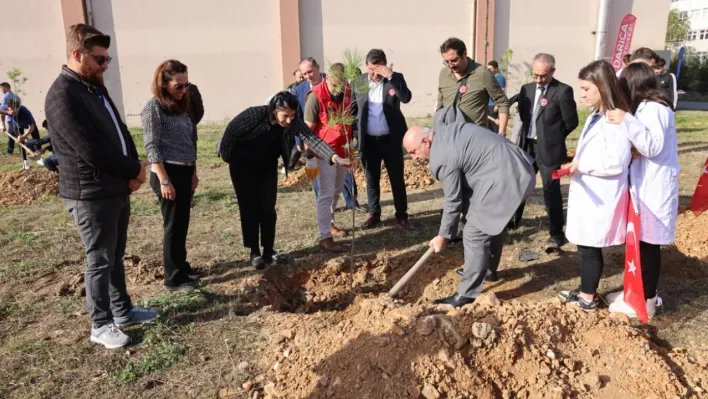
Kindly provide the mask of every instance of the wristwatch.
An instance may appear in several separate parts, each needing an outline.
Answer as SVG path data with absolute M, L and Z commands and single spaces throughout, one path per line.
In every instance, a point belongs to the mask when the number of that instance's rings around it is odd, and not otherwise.
M 162 186 L 166 186 L 170 184 L 170 181 L 167 179 L 163 180 L 161 180 L 160 183 Z

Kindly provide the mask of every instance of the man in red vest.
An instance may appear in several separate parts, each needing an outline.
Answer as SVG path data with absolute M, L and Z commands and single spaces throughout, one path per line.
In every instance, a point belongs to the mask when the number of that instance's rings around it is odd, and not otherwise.
M 352 124 L 341 124 L 331 125 L 330 120 L 331 115 L 352 115 L 351 91 L 343 77 L 345 69 L 341 63 L 336 63 L 330 67 L 328 75 L 321 84 L 315 85 L 307 96 L 304 112 L 304 118 L 307 126 L 311 128 L 315 135 L 327 143 L 341 158 L 349 158 L 349 144 L 352 139 Z M 317 178 L 319 186 L 319 194 L 317 198 L 317 216 L 320 235 L 319 245 L 322 250 L 333 252 L 341 252 L 343 248 L 334 242 L 334 237 L 342 238 L 347 236 L 347 232 L 339 229 L 333 224 L 333 213 L 343 189 L 348 170 L 332 163 L 328 160 L 317 159 L 319 170 Z

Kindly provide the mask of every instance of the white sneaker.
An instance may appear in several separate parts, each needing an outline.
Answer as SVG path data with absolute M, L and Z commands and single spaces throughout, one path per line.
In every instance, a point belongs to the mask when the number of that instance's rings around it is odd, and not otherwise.
M 605 299 L 608 304 L 612 304 L 613 303 L 619 299 L 623 299 L 623 295 L 624 291 L 620 289 L 620 291 L 613 292 L 606 295 L 605 294 Z
M 114 323 L 110 323 L 99 328 L 94 328 L 92 327 L 90 340 L 91 342 L 103 345 L 106 349 L 115 349 L 120 348 L 130 343 L 130 337 L 128 336 L 118 329 Z
M 23 170 L 29 170 L 30 168 L 29 161 L 27 160 L 23 160 Z
M 36 161 L 37 164 L 41 166 L 44 166 L 44 160 L 42 159 L 40 159 Z
M 636 311 L 629 305 L 625 301 L 621 294 L 614 302 L 610 303 L 609 310 L 610 313 L 622 313 L 626 315 L 631 318 L 637 318 Z M 657 295 L 653 298 L 647 299 L 646 304 L 647 312 L 649 319 L 652 319 L 656 314 L 657 307 L 663 306 L 663 300 Z

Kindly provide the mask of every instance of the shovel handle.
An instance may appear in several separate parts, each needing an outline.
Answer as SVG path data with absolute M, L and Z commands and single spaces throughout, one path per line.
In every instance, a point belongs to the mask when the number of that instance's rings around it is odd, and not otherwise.
M 429 258 L 434 252 L 434 248 L 430 247 L 425 253 L 415 264 L 394 286 L 388 293 L 389 296 L 394 297 L 409 281 L 419 270 L 426 262 Z

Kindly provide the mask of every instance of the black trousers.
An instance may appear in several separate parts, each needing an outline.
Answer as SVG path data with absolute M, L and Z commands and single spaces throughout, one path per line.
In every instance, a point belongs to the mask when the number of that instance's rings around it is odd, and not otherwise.
M 604 261 L 602 252 L 602 248 L 582 246 L 578 245 L 577 247 L 580 260 L 580 273 L 581 277 L 580 292 L 587 294 L 595 294 L 597 290 L 602 273 L 604 269 Z
M 661 246 L 640 241 L 640 252 L 641 260 L 642 276 L 645 299 L 649 299 L 656 296 L 661 266 L 661 254 L 660 247 Z
M 161 194 L 161 186 L 159 177 L 153 172 L 150 177 L 150 184 L 159 201 L 163 218 L 163 260 L 165 272 L 164 281 L 165 286 L 177 286 L 190 280 L 188 275 L 192 268 L 187 261 L 186 241 L 190 219 L 192 193 L 192 179 L 195 172 L 195 166 L 183 166 L 164 163 L 164 167 L 170 181 L 176 190 L 176 196 L 174 200 L 164 199 Z
M 370 214 L 377 216 L 381 215 L 380 191 L 381 165 L 383 161 L 388 173 L 394 201 L 396 220 L 407 220 L 407 196 L 404 175 L 403 147 L 388 134 L 384 136 L 375 136 L 367 135 L 365 148 L 361 153 L 361 158 L 365 171 L 367 186 L 367 195 Z
M 273 165 L 257 168 L 251 168 L 233 161 L 229 166 L 232 181 L 237 197 L 241 222 L 241 226 L 244 246 L 250 249 L 252 254 L 261 254 L 259 247 L 259 234 L 264 256 L 272 255 L 274 251 L 274 246 L 277 216 L 275 207 L 277 198 L 277 180 L 278 176 L 277 161 Z
M 498 112 L 494 112 L 495 105 L 488 105 L 488 115 L 495 119 L 499 118 L 498 117 Z M 489 128 L 491 130 L 495 133 L 499 131 L 499 125 L 498 125 L 490 120 L 488 120 Z
M 24 129 L 21 129 L 15 125 L 14 127 L 11 127 L 9 133 L 16 137 L 20 136 L 20 135 L 24 134 Z M 9 137 L 8 136 L 7 153 L 11 155 L 14 151 L 15 144 L 15 140 Z M 18 145 L 21 157 L 23 161 L 27 159 L 27 155 L 26 151 L 22 147 Z M 40 133 L 36 129 L 31 134 L 32 139 L 36 140 L 40 140 Z
M 563 231 L 564 224 L 563 203 L 560 180 L 553 180 L 552 173 L 556 170 L 560 169 L 560 165 L 545 165 L 538 154 L 535 147 L 537 144 L 536 140 L 527 140 L 525 150 L 535 161 L 534 167 L 535 171 L 540 172 L 542 180 L 545 207 L 550 223 L 550 237 L 556 241 L 561 241 L 565 240 L 565 235 Z M 512 220 L 513 225 L 518 226 L 521 222 L 526 202 L 522 202 L 515 214 Z

